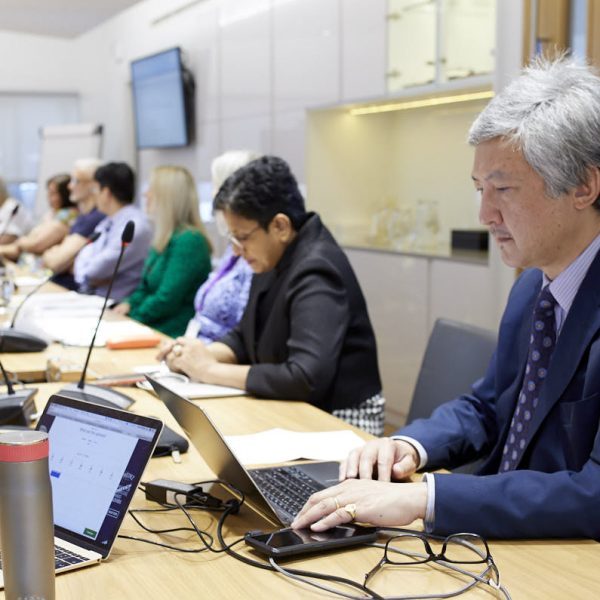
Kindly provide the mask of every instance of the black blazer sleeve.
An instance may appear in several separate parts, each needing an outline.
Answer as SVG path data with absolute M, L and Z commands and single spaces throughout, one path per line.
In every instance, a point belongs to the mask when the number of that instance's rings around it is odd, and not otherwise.
M 287 359 L 279 364 L 255 364 L 251 367 L 247 381 L 247 390 L 260 397 L 306 400 L 323 397 L 336 377 L 341 350 L 345 339 L 350 317 L 345 285 L 336 271 L 320 261 L 312 260 L 304 263 L 303 268 L 295 274 L 281 300 L 286 306 L 289 316 L 289 336 L 285 342 L 287 346 Z

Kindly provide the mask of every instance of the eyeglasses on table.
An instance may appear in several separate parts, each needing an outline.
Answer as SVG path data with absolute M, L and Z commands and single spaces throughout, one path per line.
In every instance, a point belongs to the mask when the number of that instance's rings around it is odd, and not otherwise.
M 428 562 L 467 565 L 487 564 L 486 574 L 492 587 L 498 587 L 500 583 L 498 570 L 491 555 L 486 540 L 477 534 L 469 533 L 452 534 L 444 538 L 423 533 L 406 531 L 395 535 L 386 542 L 383 556 L 377 564 L 365 575 L 364 585 L 386 564 L 400 566 L 424 564 Z

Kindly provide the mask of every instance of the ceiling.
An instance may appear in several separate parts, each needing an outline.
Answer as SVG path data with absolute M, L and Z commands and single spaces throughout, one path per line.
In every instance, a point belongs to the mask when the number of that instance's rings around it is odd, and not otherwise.
M 0 30 L 7 30 L 33 34 L 47 35 L 68 38 L 73 38 L 95 27 L 104 21 L 141 0 L 0 0 Z

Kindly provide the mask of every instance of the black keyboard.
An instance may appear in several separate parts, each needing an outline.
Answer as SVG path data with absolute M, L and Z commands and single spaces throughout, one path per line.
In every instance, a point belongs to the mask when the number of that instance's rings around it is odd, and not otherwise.
M 57 569 L 80 563 L 86 561 L 88 559 L 76 553 L 61 547 L 55 546 L 55 568 Z
M 55 556 L 55 568 L 57 569 L 66 567 L 80 563 L 86 561 L 88 559 L 78 554 L 68 550 L 64 548 L 55 546 L 54 550 Z M 0 570 L 2 570 L 2 559 L 0 555 Z
M 323 489 L 324 486 L 301 470 L 293 466 L 254 470 L 250 473 L 264 496 L 271 502 L 285 513 L 293 517 L 298 513 L 312 494 Z

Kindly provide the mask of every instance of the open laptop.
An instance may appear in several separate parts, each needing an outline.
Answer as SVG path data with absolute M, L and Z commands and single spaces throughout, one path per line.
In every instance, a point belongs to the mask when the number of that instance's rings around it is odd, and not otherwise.
M 208 465 L 218 477 L 243 492 L 254 505 L 271 520 L 284 525 L 289 525 L 313 492 L 338 484 L 339 462 L 317 462 L 303 463 L 291 466 L 253 469 L 246 470 L 227 444 L 223 436 L 203 409 L 189 400 L 179 395 L 159 382 L 147 376 L 159 397 L 170 411 Z
M 108 557 L 120 527 L 147 463 L 152 454 L 163 425 L 159 420 L 54 394 L 49 400 L 36 428 L 49 434 L 49 467 L 52 490 L 55 539 L 55 560 L 57 573 L 95 564 Z M 0 587 L 4 588 L 4 577 L 0 569 Z

